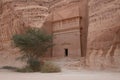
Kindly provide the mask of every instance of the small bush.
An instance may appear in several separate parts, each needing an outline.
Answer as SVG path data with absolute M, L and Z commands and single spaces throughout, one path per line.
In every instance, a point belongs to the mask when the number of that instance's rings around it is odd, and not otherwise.
M 23 73 L 28 72 L 35 72 L 28 66 L 25 67 L 21 69 L 17 69 L 16 72 L 25 72 Z
M 18 69 L 15 71 L 20 72 L 40 72 L 41 68 L 41 67 L 43 64 L 43 63 L 36 59 L 31 58 L 31 60 L 30 58 L 27 62 L 28 65 L 25 67 L 21 69 Z
M 8 66 L 4 66 L 0 69 L 5 69 L 12 70 L 16 70 L 17 68 L 16 67 Z
M 41 72 L 46 73 L 52 73 L 57 72 L 61 72 L 61 71 L 60 67 L 50 62 L 45 62 L 43 66 L 41 68 Z
M 31 69 L 35 72 L 40 71 L 41 65 L 42 65 L 39 60 L 31 58 L 31 60 L 30 58 L 27 62 L 29 65 L 30 70 Z

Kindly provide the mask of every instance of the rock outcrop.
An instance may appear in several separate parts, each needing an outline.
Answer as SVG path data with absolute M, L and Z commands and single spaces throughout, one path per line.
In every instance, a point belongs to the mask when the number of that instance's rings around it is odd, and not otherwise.
M 118 62 L 120 57 L 120 22 L 119 24 L 120 18 L 120 4 L 119 6 L 120 1 L 118 0 L 90 0 L 89 3 L 89 20 L 88 37 L 88 53 L 89 65 L 95 68 L 109 68 L 116 67 L 116 68 L 120 67 L 120 63 Z
M 1 54 L 0 59 L 0 63 L 2 63 L 2 66 L 7 65 L 12 65 L 16 64 L 17 67 L 19 64 L 20 63 L 15 60 L 18 55 L 19 57 L 19 49 L 13 47 L 11 43 L 12 42 L 11 40 L 13 35 L 16 34 L 22 33 L 29 27 L 38 27 L 40 28 L 44 22 L 46 18 L 49 13 L 49 12 L 48 8 L 53 4 L 59 2 L 59 0 L 0 0 L 0 56 Z M 5 61 L 4 62 L 4 63 L 1 62 Z
M 10 65 L 14 65 L 15 62 L 17 66 L 19 64 L 17 64 L 18 62 L 14 59 L 19 55 L 18 52 L 19 50 L 11 46 L 11 42 L 12 42 L 11 40 L 13 35 L 15 34 L 19 34 L 24 32 L 27 28 L 28 26 L 23 20 L 19 14 L 18 16 L 18 14 L 14 9 L 13 3 L 11 2 L 5 2 L 1 3 L 2 5 L 1 10 L 0 8 L 1 12 L 0 17 L 0 56 L 1 54 L 0 59 L 1 66 L 2 65 L 7 65 L 5 64 L 9 65 L 12 64 Z
M 4 48 L 4 43 L 5 43 L 11 40 L 11 39 L 14 34 L 18 34 L 24 32 L 25 28 L 27 28 L 28 27 L 26 23 L 22 20 L 21 16 L 17 14 L 17 13 L 14 9 L 12 2 L 6 2 L 8 3 L 3 3 L 2 5 L 1 12 L 2 12 L 0 16 L 0 39 L 1 45 L 0 43 L 1 48 Z
M 26 2 L 26 0 L 0 0 L 0 62 L 2 66 L 8 65 L 12 65 L 17 64 L 14 66 L 18 66 L 22 64 L 19 64 L 19 62 L 15 60 L 19 54 L 19 49 L 13 47 L 11 43 L 12 43 L 11 39 L 14 34 L 18 34 L 22 33 L 29 27 L 41 27 L 42 22 L 44 21 L 45 17 L 48 12 L 46 7 L 39 6 L 38 4 L 32 1 Z M 34 26 L 37 24 L 38 26 Z M 39 23 L 40 25 L 38 25 Z M 3 62 L 4 60 L 4 64 Z

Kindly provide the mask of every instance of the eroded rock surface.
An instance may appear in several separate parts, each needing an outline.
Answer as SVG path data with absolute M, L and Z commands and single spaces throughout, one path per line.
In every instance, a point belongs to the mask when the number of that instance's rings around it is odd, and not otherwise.
M 120 22 L 119 24 L 120 18 L 120 4 L 119 6 L 120 1 L 118 0 L 90 0 L 89 3 L 89 23 L 88 34 L 88 64 L 93 68 L 103 69 L 106 68 L 114 68 L 114 69 L 119 67 L 120 69 L 120 63 L 118 62 L 120 59 Z
M 19 62 L 16 61 L 16 58 L 21 55 L 19 55 L 19 49 L 13 47 L 11 43 L 12 42 L 11 40 L 13 35 L 16 34 L 22 33 L 29 27 L 38 27 L 40 28 L 45 21 L 45 20 L 49 13 L 50 12 L 48 8 L 50 8 L 50 6 L 52 6 L 56 3 L 61 2 L 58 0 L 0 0 L 0 62 L 2 65 L 10 65 L 10 64 L 12 65 L 16 63 L 16 66 L 18 66 Z M 4 60 L 4 63 L 2 64 L 2 63 Z

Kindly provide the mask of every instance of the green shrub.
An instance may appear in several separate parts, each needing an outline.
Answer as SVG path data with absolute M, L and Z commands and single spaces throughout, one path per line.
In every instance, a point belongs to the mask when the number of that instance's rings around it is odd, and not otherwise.
M 4 66 L 0 69 L 5 69 L 12 70 L 16 70 L 17 68 L 16 67 L 8 66 Z
M 41 72 L 46 73 L 52 73 L 57 72 L 61 72 L 61 71 L 60 67 L 50 62 L 45 62 L 43 66 L 41 68 Z
M 53 46 L 52 40 L 52 36 L 48 34 L 45 33 L 45 32 L 38 28 L 29 28 L 25 33 L 19 34 L 14 35 L 12 39 L 13 41 L 15 46 L 19 48 L 21 51 L 21 57 L 18 59 L 24 60 L 26 61 L 30 69 L 31 69 L 36 72 L 36 71 L 40 71 L 40 69 L 41 65 L 39 61 L 38 61 L 40 57 L 41 57 L 46 53 L 44 52 L 48 52 L 46 51 Z
M 35 72 L 40 71 L 40 69 L 42 65 L 42 63 L 40 63 L 40 61 L 36 59 L 30 58 L 32 59 L 30 59 L 26 62 L 30 65 L 28 65 L 30 69 L 31 69 Z
M 41 69 L 41 65 L 42 67 L 43 63 L 36 59 L 31 58 L 31 60 L 30 58 L 27 62 L 28 65 L 25 67 L 21 69 L 17 69 L 17 72 L 39 72 Z
M 20 69 L 20 68 L 8 66 L 4 66 L 0 69 L 6 69 L 18 72 L 35 72 L 28 66 L 27 66 L 23 68 Z
M 15 34 L 12 39 L 15 46 L 19 48 L 22 52 L 21 54 L 23 59 L 24 58 L 26 59 L 33 58 L 38 59 L 38 58 L 43 56 L 47 50 L 53 46 L 52 40 L 52 36 L 48 34 L 45 33 L 45 32 L 38 28 L 32 28 L 28 29 L 25 33 L 21 34 Z
M 16 72 L 25 72 L 23 73 L 28 72 L 35 72 L 28 66 L 25 67 L 21 69 L 17 69 Z

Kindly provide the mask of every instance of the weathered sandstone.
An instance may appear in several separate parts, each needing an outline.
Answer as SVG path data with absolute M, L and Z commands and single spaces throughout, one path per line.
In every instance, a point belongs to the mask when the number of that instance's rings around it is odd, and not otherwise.
M 120 18 L 120 4 L 119 6 L 120 1 L 118 0 L 89 0 L 89 20 L 88 37 L 88 53 L 87 57 L 89 65 L 95 68 L 101 69 L 102 68 L 110 68 L 114 67 L 116 68 L 120 67 L 120 63 L 118 62 L 120 58 L 120 22 L 119 24 Z

